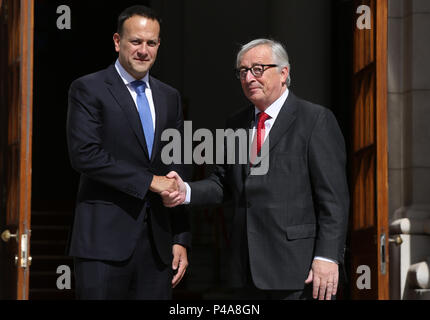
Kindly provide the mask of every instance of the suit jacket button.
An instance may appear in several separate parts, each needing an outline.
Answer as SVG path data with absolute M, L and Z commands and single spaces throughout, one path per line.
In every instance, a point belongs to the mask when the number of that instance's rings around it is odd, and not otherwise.
M 247 208 L 251 208 L 252 206 L 251 202 L 247 201 Z

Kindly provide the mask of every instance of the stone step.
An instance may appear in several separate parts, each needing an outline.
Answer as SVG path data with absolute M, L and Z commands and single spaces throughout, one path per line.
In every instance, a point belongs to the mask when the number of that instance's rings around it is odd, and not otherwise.
M 47 289 L 34 289 L 30 288 L 29 293 L 29 299 L 32 300 L 75 300 L 75 292 L 73 289 L 69 290 Z
M 32 211 L 31 217 L 31 221 L 32 225 L 46 225 L 55 226 L 53 225 L 62 226 L 60 225 L 66 226 L 70 226 L 73 221 L 73 212 L 69 211 Z
M 31 241 L 67 241 L 69 233 L 70 227 L 68 226 L 34 225 L 33 223 L 31 230 L 32 230 L 31 235 Z
M 68 256 L 62 255 L 32 255 L 32 262 L 30 270 L 30 278 L 32 273 L 32 272 L 47 271 L 51 271 L 56 272 L 57 268 L 61 265 L 68 265 L 73 271 L 73 258 Z
M 62 240 L 61 241 L 43 240 L 36 240 L 32 239 L 30 243 L 31 247 L 30 248 L 31 255 L 54 255 L 56 256 L 61 255 L 65 255 L 66 253 L 67 246 L 67 242 Z

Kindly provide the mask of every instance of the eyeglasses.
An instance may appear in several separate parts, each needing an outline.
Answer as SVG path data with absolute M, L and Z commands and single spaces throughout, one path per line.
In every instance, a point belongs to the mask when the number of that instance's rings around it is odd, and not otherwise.
M 279 65 L 273 64 L 256 64 L 249 68 L 241 67 L 243 68 L 236 69 L 236 74 L 237 78 L 242 80 L 246 78 L 248 71 L 251 71 L 252 75 L 258 78 L 262 77 L 263 73 L 268 69 L 272 67 L 276 67 Z

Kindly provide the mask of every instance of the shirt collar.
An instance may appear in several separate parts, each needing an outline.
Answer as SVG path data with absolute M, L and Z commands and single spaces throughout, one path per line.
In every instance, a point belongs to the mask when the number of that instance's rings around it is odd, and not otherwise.
M 126 71 L 119 61 L 119 59 L 117 59 L 115 63 L 115 67 L 121 78 L 125 84 L 126 85 L 128 86 L 132 82 L 136 80 L 144 81 L 146 83 L 146 87 L 150 89 L 149 78 L 149 73 L 148 71 L 144 77 L 140 79 L 136 79 Z
M 289 94 L 289 92 L 288 87 L 283 94 L 274 102 L 264 111 L 267 114 L 271 117 L 274 121 L 277 117 Z M 261 111 L 257 108 L 255 107 L 255 118 Z

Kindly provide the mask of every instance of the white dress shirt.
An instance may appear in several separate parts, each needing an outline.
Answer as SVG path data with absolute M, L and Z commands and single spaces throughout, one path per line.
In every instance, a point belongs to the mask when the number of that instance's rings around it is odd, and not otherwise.
M 288 87 L 283 94 L 263 112 L 270 116 L 264 123 L 265 125 L 265 133 L 264 140 L 265 140 L 274 124 L 279 113 L 286 100 L 288 97 L 289 92 Z M 257 115 L 261 112 L 256 106 L 255 109 L 255 118 L 252 134 L 252 138 L 253 140 L 257 127 Z
M 132 81 L 138 80 L 142 81 L 146 83 L 145 94 L 147 98 L 150 108 L 154 131 L 155 129 L 155 109 L 153 100 L 152 95 L 152 91 L 150 87 L 149 80 L 149 72 L 141 79 L 136 79 L 127 72 L 120 63 L 118 58 L 115 63 L 115 67 L 117 71 L 124 83 L 127 87 L 135 103 L 136 109 L 138 109 L 137 102 L 137 94 L 135 90 L 131 84 Z

